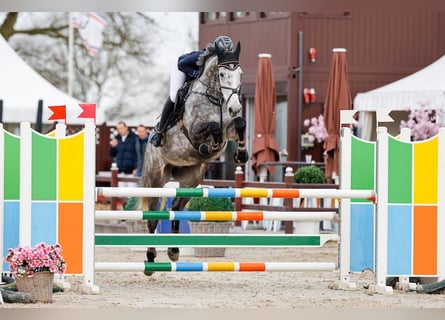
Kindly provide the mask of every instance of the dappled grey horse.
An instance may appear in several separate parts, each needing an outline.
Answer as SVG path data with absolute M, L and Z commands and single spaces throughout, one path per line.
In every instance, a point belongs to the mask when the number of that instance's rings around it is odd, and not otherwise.
M 229 140 L 238 141 L 238 148 L 234 154 L 235 163 L 243 164 L 248 160 L 248 154 L 245 147 L 245 135 L 246 121 L 240 116 L 242 109 L 240 95 L 242 72 L 239 62 L 240 45 L 239 43 L 234 51 L 224 52 L 218 50 L 206 59 L 201 76 L 191 83 L 186 94 L 183 113 L 176 125 L 166 131 L 164 145 L 157 148 L 148 143 L 145 155 L 145 159 L 141 181 L 142 187 L 163 187 L 172 178 L 179 182 L 179 187 L 195 187 L 199 185 L 204 175 L 205 162 L 219 157 L 224 151 Z M 140 202 L 142 210 L 157 210 L 159 198 L 145 198 Z M 174 198 L 172 210 L 182 210 L 189 199 L 185 198 Z M 179 257 L 179 248 L 168 248 L 167 254 L 172 261 L 177 261 Z M 147 248 L 147 261 L 153 262 L 156 256 L 156 248 Z M 158 222 L 157 220 L 148 220 L 149 233 L 154 233 Z M 179 221 L 172 221 L 172 233 L 179 233 Z M 151 275 L 152 271 L 145 274 Z

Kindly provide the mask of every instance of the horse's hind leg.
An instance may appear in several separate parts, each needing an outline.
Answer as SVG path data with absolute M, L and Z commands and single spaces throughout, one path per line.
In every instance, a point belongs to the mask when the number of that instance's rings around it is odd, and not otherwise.
M 157 255 L 157 252 L 155 247 L 148 247 L 146 253 L 147 262 L 154 262 Z M 157 226 L 158 220 L 147 220 L 147 222 L 148 230 L 150 234 L 154 234 Z M 156 207 L 153 207 L 158 203 L 159 199 L 157 198 L 153 198 L 151 199 L 150 200 L 150 204 L 148 208 L 150 210 L 156 210 Z M 150 271 L 144 271 L 145 275 L 149 276 L 153 275 L 154 272 Z
M 197 186 L 201 181 L 202 177 L 204 173 L 204 165 L 202 164 L 192 166 L 184 167 L 175 167 L 172 171 L 172 175 L 175 180 L 179 181 L 181 188 L 192 188 Z M 183 210 L 190 199 L 182 197 L 180 198 L 175 198 L 172 205 L 172 210 L 174 211 Z M 167 253 L 171 261 L 177 261 L 179 258 L 179 248 L 174 247 L 168 249 Z M 172 233 L 179 233 L 180 221 L 172 221 Z
M 188 200 L 187 198 L 175 198 L 173 202 L 172 209 L 173 211 L 182 210 L 185 206 Z M 170 247 L 172 248 L 168 248 L 167 253 L 168 256 L 171 261 L 178 261 L 180 252 L 178 247 Z M 174 233 L 179 233 L 180 223 L 181 222 L 177 220 L 173 220 L 172 222 L 171 220 L 171 232 Z

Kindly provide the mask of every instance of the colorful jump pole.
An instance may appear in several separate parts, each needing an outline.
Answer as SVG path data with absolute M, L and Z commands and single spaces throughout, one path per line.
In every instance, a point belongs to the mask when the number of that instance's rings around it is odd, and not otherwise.
M 98 187 L 96 190 L 96 198 L 107 197 L 206 197 L 218 197 L 243 198 L 247 197 L 264 198 L 336 198 L 341 199 L 346 198 L 367 199 L 371 200 L 375 199 L 375 192 L 372 190 L 350 190 L 328 189 L 283 189 L 253 188 L 161 188 L 126 188 Z
M 317 271 L 334 271 L 337 264 L 328 262 L 324 263 L 320 262 L 313 263 L 307 262 L 153 262 L 96 262 L 95 270 L 99 272 L 106 272 L 110 271 L 117 272 L 141 272 L 145 271 L 166 272 L 275 272 L 281 272 L 285 271 L 290 272 Z
M 282 211 L 201 211 L 126 211 L 124 210 L 120 211 L 96 210 L 95 216 L 97 220 L 177 220 L 216 221 L 264 221 L 268 220 L 295 221 L 310 221 L 333 220 L 337 215 L 335 211 L 288 212 Z

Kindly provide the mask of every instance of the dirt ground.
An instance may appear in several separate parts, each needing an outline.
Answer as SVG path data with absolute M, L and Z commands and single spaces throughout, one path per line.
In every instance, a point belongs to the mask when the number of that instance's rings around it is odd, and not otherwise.
M 326 308 L 349 307 L 360 308 L 364 307 L 393 308 L 445 308 L 445 295 L 435 295 L 419 294 L 415 292 L 396 291 L 391 295 L 375 294 L 364 288 L 373 282 L 373 274 L 369 271 L 359 274 L 351 274 L 351 281 L 357 283 L 357 290 L 334 290 L 329 287 L 338 280 L 338 270 L 327 272 L 280 272 L 246 273 L 213 272 L 205 273 L 182 273 L 158 272 L 149 278 L 141 272 L 96 272 L 95 282 L 100 288 L 100 294 L 85 294 L 80 291 L 81 277 L 65 277 L 72 287 L 60 293 L 54 293 L 53 298 L 54 302 L 50 304 L 3 304 L 0 308 L 25 308 L 29 307 L 48 308 Z M 179 261 L 260 261 L 277 262 L 281 261 L 330 262 L 337 262 L 338 247 L 337 242 L 329 242 L 322 248 L 254 248 L 250 249 L 228 248 L 224 258 L 199 258 L 192 256 L 192 249 L 187 249 L 189 255 L 183 255 Z M 141 249 L 121 248 L 96 248 L 96 261 L 110 262 L 115 261 L 143 261 L 145 254 Z M 168 261 L 166 251 L 159 250 L 157 261 Z

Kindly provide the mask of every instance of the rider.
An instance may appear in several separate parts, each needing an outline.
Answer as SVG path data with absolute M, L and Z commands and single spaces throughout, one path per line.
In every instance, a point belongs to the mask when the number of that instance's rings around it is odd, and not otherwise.
M 160 120 L 155 129 L 151 134 L 148 141 L 156 147 L 162 146 L 162 139 L 163 135 L 166 130 L 167 120 L 169 116 L 173 111 L 176 100 L 177 92 L 183 85 L 187 81 L 191 81 L 199 77 L 200 71 L 199 58 L 204 55 L 209 46 L 206 49 L 192 52 L 182 55 L 178 59 L 177 66 L 174 67 L 170 75 L 170 88 L 169 95 L 163 107 Z M 223 51 L 232 51 L 233 43 L 230 37 L 226 36 L 218 36 L 213 44 L 213 48 L 217 47 Z

